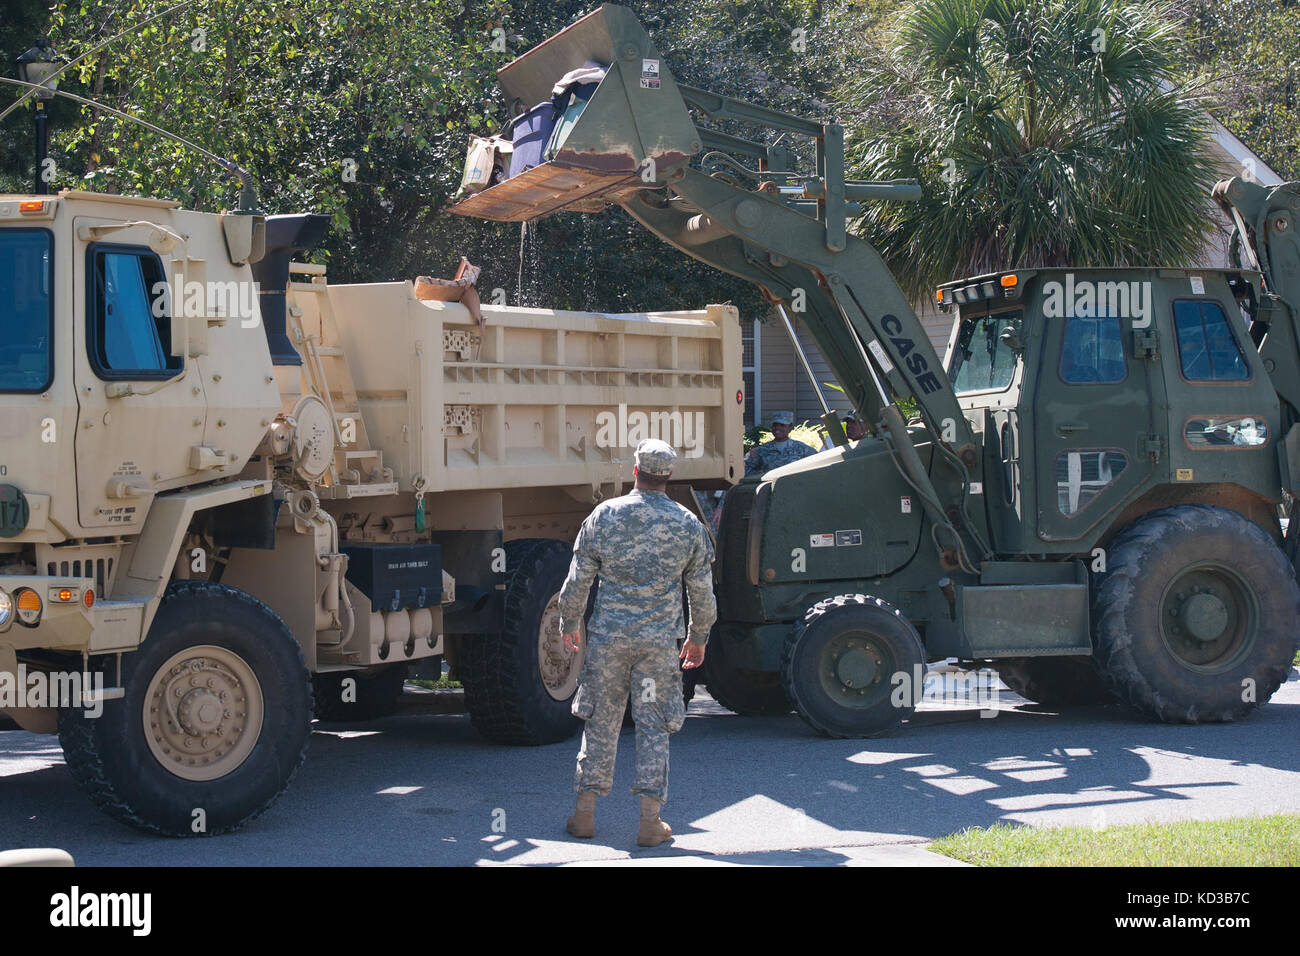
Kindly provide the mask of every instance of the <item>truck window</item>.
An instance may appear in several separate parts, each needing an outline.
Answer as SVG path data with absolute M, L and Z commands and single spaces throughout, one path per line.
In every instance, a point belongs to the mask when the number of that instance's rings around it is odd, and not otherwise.
M 182 367 L 180 358 L 170 356 L 170 326 L 166 295 L 154 295 L 164 281 L 162 263 L 152 252 L 124 247 L 93 246 L 90 251 L 92 288 L 88 326 L 92 363 L 101 378 L 168 378 Z
M 949 371 L 949 377 L 957 393 L 1003 389 L 1010 385 L 1013 377 L 1017 358 L 1016 352 L 1000 339 L 1002 332 L 1009 327 L 1019 325 L 1023 314 L 1018 310 L 963 320 Z
M 1069 384 L 1089 384 L 1121 382 L 1126 376 L 1120 319 L 1116 316 L 1072 316 L 1067 318 L 1060 363 L 1060 379 Z
M 1212 301 L 1176 300 L 1173 305 L 1175 326 L 1183 376 L 1194 381 L 1240 381 L 1250 378 L 1249 368 L 1232 332 L 1227 318 L 1219 303 Z
M 0 327 L 5 331 L 0 340 L 0 392 L 40 392 L 49 387 L 53 380 L 52 345 L 53 320 L 52 279 L 52 241 L 48 231 L 31 229 L 7 229 L 0 232 Z

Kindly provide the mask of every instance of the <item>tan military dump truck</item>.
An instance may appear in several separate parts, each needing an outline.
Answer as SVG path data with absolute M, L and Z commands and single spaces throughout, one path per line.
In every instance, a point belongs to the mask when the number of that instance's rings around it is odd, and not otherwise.
M 741 475 L 743 393 L 738 318 L 734 309 L 617 315 L 484 305 L 479 322 L 461 303 L 417 300 L 410 282 L 331 286 L 322 267 L 292 260 L 323 237 L 324 216 L 195 213 L 165 201 L 65 191 L 57 196 L 0 196 L 0 683 L 0 707 L 24 729 L 59 734 L 68 766 L 96 803 L 121 822 L 174 836 L 229 831 L 267 808 L 303 760 L 313 716 L 375 715 L 393 708 L 409 663 L 445 655 L 456 662 L 474 725 L 493 741 L 541 743 L 564 739 L 576 729 L 568 708 L 582 660 L 562 648 L 556 599 L 578 526 L 597 501 L 622 493 L 631 479 L 631 447 L 643 437 L 662 437 L 679 449 L 675 496 L 693 506 L 692 489 L 723 489 Z

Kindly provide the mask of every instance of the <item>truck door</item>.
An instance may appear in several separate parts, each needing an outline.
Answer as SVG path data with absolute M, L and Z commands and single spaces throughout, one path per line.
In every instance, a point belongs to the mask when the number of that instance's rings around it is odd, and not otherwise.
M 1038 536 L 1044 540 L 1078 540 L 1086 535 L 1151 476 L 1153 468 L 1152 439 L 1166 430 L 1151 419 L 1165 402 L 1160 377 L 1149 375 L 1150 362 L 1132 356 L 1133 324 L 1122 308 L 1096 307 L 1079 310 L 1082 314 L 1046 317 L 1041 363 L 1034 396 L 1036 451 Z M 1088 280 L 1067 276 L 1066 287 L 1081 286 Z M 1157 385 L 1162 389 L 1158 396 L 1150 390 Z M 1073 301 L 1073 287 L 1066 300 Z
M 171 356 L 171 297 L 161 294 L 167 277 L 167 261 L 149 248 L 150 225 L 144 224 L 112 231 L 101 241 L 78 241 L 74 259 L 73 295 L 77 345 L 74 375 L 78 401 L 78 419 L 75 439 L 79 519 L 83 528 L 138 530 L 154 493 L 180 484 L 191 472 L 191 447 L 201 443 L 206 410 L 203 385 L 196 360 Z M 104 219 L 76 218 L 74 236 L 82 226 L 104 225 Z

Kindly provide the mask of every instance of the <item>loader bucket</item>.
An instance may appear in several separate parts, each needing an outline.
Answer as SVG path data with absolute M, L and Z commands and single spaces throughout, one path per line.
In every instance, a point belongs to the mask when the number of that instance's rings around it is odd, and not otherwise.
M 684 165 L 701 148 L 697 132 L 673 78 L 650 39 L 631 11 L 608 3 L 557 33 L 498 71 L 498 80 L 514 115 L 551 99 L 555 84 L 568 73 L 592 62 L 608 70 L 554 154 L 538 165 L 463 200 L 450 209 L 457 214 L 499 221 L 528 221 L 557 211 L 598 209 L 637 188 L 665 180 L 666 174 Z

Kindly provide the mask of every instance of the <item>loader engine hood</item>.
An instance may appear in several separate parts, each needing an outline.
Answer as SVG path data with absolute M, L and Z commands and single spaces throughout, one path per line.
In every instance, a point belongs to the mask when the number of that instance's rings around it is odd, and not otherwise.
M 719 535 L 719 594 L 730 609 L 752 608 L 753 588 L 787 584 L 807 584 L 889 574 L 906 564 L 915 555 L 920 537 L 923 511 L 911 488 L 903 480 L 883 442 L 869 438 L 770 471 L 759 481 L 747 480 L 728 492 Z M 918 451 L 927 462 L 931 445 L 919 442 Z

